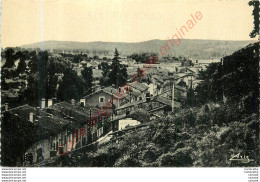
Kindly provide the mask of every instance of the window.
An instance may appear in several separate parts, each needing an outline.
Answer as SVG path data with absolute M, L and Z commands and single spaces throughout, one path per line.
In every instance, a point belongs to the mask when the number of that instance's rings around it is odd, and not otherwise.
M 99 97 L 99 102 L 103 103 L 105 99 L 105 97 Z

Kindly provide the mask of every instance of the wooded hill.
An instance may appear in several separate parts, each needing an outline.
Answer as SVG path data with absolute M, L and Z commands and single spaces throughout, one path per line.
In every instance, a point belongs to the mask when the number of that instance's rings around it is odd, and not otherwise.
M 95 55 L 100 51 L 107 54 L 107 51 L 112 55 L 116 46 L 121 55 L 129 55 L 133 53 L 148 52 L 159 54 L 160 48 L 165 45 L 168 40 L 160 40 L 156 39 L 152 40 L 135 43 L 113 42 L 103 42 L 99 41 L 95 42 L 84 42 L 62 41 L 48 41 L 35 43 L 21 46 L 23 48 L 41 48 L 43 44 L 44 49 L 56 49 L 60 51 L 71 51 L 75 50 L 78 52 L 88 52 Z M 244 47 L 250 43 L 255 41 L 236 41 L 214 40 L 210 40 L 188 39 L 182 39 L 180 46 L 171 47 L 167 54 L 168 55 L 177 57 L 182 56 L 190 56 L 195 59 L 199 59 L 220 58 L 229 55 L 238 50 Z

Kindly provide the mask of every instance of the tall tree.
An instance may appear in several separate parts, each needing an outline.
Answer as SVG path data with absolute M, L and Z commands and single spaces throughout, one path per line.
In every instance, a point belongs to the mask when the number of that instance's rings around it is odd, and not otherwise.
M 93 71 L 91 67 L 86 67 L 82 70 L 81 74 L 84 80 L 84 92 L 85 94 L 89 94 L 92 93 L 93 89 Z
M 126 83 L 127 79 L 127 71 L 125 67 L 121 64 L 119 58 L 120 60 L 119 54 L 116 48 L 115 47 L 115 51 L 113 60 L 111 66 L 111 72 L 109 74 L 110 83 L 115 85 L 115 89 L 116 88 L 119 86 L 121 86 Z
M 62 81 L 59 85 L 57 97 L 58 97 L 58 100 L 63 101 L 69 101 L 72 99 L 74 99 L 79 100 L 83 95 L 83 83 L 81 79 L 80 79 L 75 71 L 71 70 L 71 68 L 67 68 L 64 72 L 63 80 Z
M 17 68 L 17 73 L 20 74 L 21 72 L 21 74 L 25 72 L 26 66 L 25 59 L 21 58 Z
M 38 70 L 38 66 L 39 62 L 38 64 L 38 59 L 36 55 L 37 54 L 34 54 L 28 64 L 28 65 L 30 69 L 31 73 L 36 73 Z
M 254 28 L 250 34 L 250 37 L 253 38 L 257 35 L 259 35 L 259 0 L 252 0 L 248 2 L 249 6 L 253 6 L 254 9 L 253 10 L 252 14 L 254 17 Z
M 50 61 L 50 63 L 48 67 L 47 78 L 47 86 L 46 93 L 47 99 L 50 99 L 56 97 L 57 90 L 57 86 L 58 78 L 56 74 L 54 73 L 56 73 L 56 69 L 54 64 L 53 61 Z
M 102 78 L 100 80 L 100 85 L 103 86 L 108 86 L 110 84 L 109 81 L 109 75 L 110 67 L 108 63 L 106 62 L 102 62 L 101 64 L 102 74 Z
M 14 65 L 14 57 L 13 53 L 14 55 L 14 50 L 11 48 L 7 48 L 7 50 L 5 52 L 6 62 L 5 63 L 5 67 L 10 68 L 12 68 Z
M 108 63 L 107 62 L 103 62 L 101 63 L 102 75 L 103 77 L 107 77 L 109 73 L 110 69 L 110 67 Z
M 123 86 L 127 81 L 128 76 L 127 71 L 127 69 L 125 65 L 122 65 L 122 67 L 119 72 L 119 78 L 118 76 L 117 81 L 119 85 L 119 86 Z

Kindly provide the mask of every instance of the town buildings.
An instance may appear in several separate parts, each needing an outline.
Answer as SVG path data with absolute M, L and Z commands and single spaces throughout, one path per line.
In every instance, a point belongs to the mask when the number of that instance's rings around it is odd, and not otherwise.
M 177 63 L 167 66 L 167 64 L 159 64 L 153 65 L 142 79 L 138 82 L 133 82 L 129 72 L 128 88 L 119 100 L 111 100 L 119 92 L 121 92 L 122 88 L 116 88 L 112 85 L 107 87 L 100 86 L 101 71 L 98 65 L 103 61 L 99 59 L 97 60 L 92 59 L 91 61 L 84 60 L 78 63 L 73 63 L 73 69 L 76 70 L 78 75 L 81 75 L 81 70 L 85 67 L 92 67 L 94 78 L 93 82 L 95 87 L 94 92 L 85 96 L 78 100 L 73 99 L 68 102 L 58 102 L 54 99 L 42 99 L 38 108 L 27 105 L 17 106 L 10 103 L 18 103 L 20 90 L 26 88 L 28 81 L 26 75 L 20 75 L 16 78 L 5 79 L 5 83 L 11 88 L 2 92 L 2 96 L 4 96 L 4 104 L 2 104 L 3 120 L 8 120 L 7 114 L 17 118 L 23 122 L 29 123 L 37 128 L 32 145 L 24 151 L 24 158 L 30 159 L 29 164 L 35 164 L 65 154 L 85 148 L 89 145 L 96 142 L 109 133 L 111 135 L 118 131 L 129 131 L 133 128 L 138 127 L 150 127 L 146 124 L 142 123 L 134 118 L 128 116 L 137 109 L 141 109 L 147 111 L 152 118 L 162 117 L 173 111 L 176 108 L 180 108 L 185 101 L 187 94 L 187 90 L 190 86 L 194 89 L 199 84 L 198 74 L 201 69 L 200 65 L 189 61 L 185 64 Z M 127 66 L 127 70 L 132 70 L 134 75 L 139 67 L 145 70 L 144 64 L 137 64 L 129 59 L 122 59 Z M 107 106 L 107 101 L 114 107 L 107 108 L 106 112 L 97 115 L 98 122 L 92 127 L 89 126 L 88 120 L 94 116 L 99 112 L 101 108 Z M 59 82 L 63 77 L 63 73 L 56 73 Z M 186 86 L 178 85 L 181 81 L 185 82 Z M 28 165 L 28 161 L 22 161 L 24 165 Z M 85 134 L 81 135 L 84 128 Z M 67 58 L 68 62 L 72 61 Z

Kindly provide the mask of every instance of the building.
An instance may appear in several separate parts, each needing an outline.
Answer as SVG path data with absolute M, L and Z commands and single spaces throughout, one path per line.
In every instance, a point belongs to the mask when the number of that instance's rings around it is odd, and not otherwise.
M 184 81 L 188 87 L 189 85 L 190 87 L 192 80 L 193 82 L 196 78 L 195 74 L 189 73 L 178 73 L 177 76 L 178 74 L 179 78 L 177 81 L 178 84 L 180 81 Z
M 113 104 L 115 108 L 119 107 L 124 104 L 130 101 L 130 97 L 126 92 L 126 90 L 123 94 L 124 89 L 123 91 L 124 88 L 119 87 L 121 88 L 115 89 L 114 87 L 110 86 L 109 86 L 96 91 L 86 96 L 80 101 L 85 104 L 82 105 L 89 107 L 95 107 L 99 108 L 107 106 L 108 102 Z M 116 99 L 120 97 L 122 99 Z M 113 98 L 115 99 L 112 99 Z
M 45 100 L 42 99 L 41 108 L 37 108 L 26 105 L 15 108 L 4 112 L 2 119 L 4 120 L 8 120 L 7 114 L 18 118 L 23 122 L 31 123 L 30 125 L 35 127 L 37 131 L 32 131 L 27 134 L 32 137 L 35 142 L 27 149 L 23 156 L 30 156 L 30 163 L 37 163 L 50 158 L 61 155 L 68 152 L 76 150 L 81 147 L 99 139 L 104 133 L 103 126 L 102 122 L 91 128 L 88 124 L 88 120 L 91 116 L 89 112 L 89 108 L 83 107 L 73 101 L 73 104 L 67 102 L 63 102 L 54 104 L 50 99 L 48 102 L 48 107 L 44 107 L 46 106 Z
M 131 97 L 131 102 L 135 102 L 143 100 L 147 99 L 146 98 L 146 93 L 149 93 L 149 86 L 145 83 L 135 82 L 131 82 L 133 83 L 129 83 L 129 84 L 131 88 L 131 90 L 129 94 L 132 94 L 130 95 Z
M 118 129 L 116 130 L 121 130 L 131 126 L 135 126 L 140 124 L 142 123 L 136 120 L 131 119 L 133 118 L 126 118 L 124 119 L 118 120 Z

